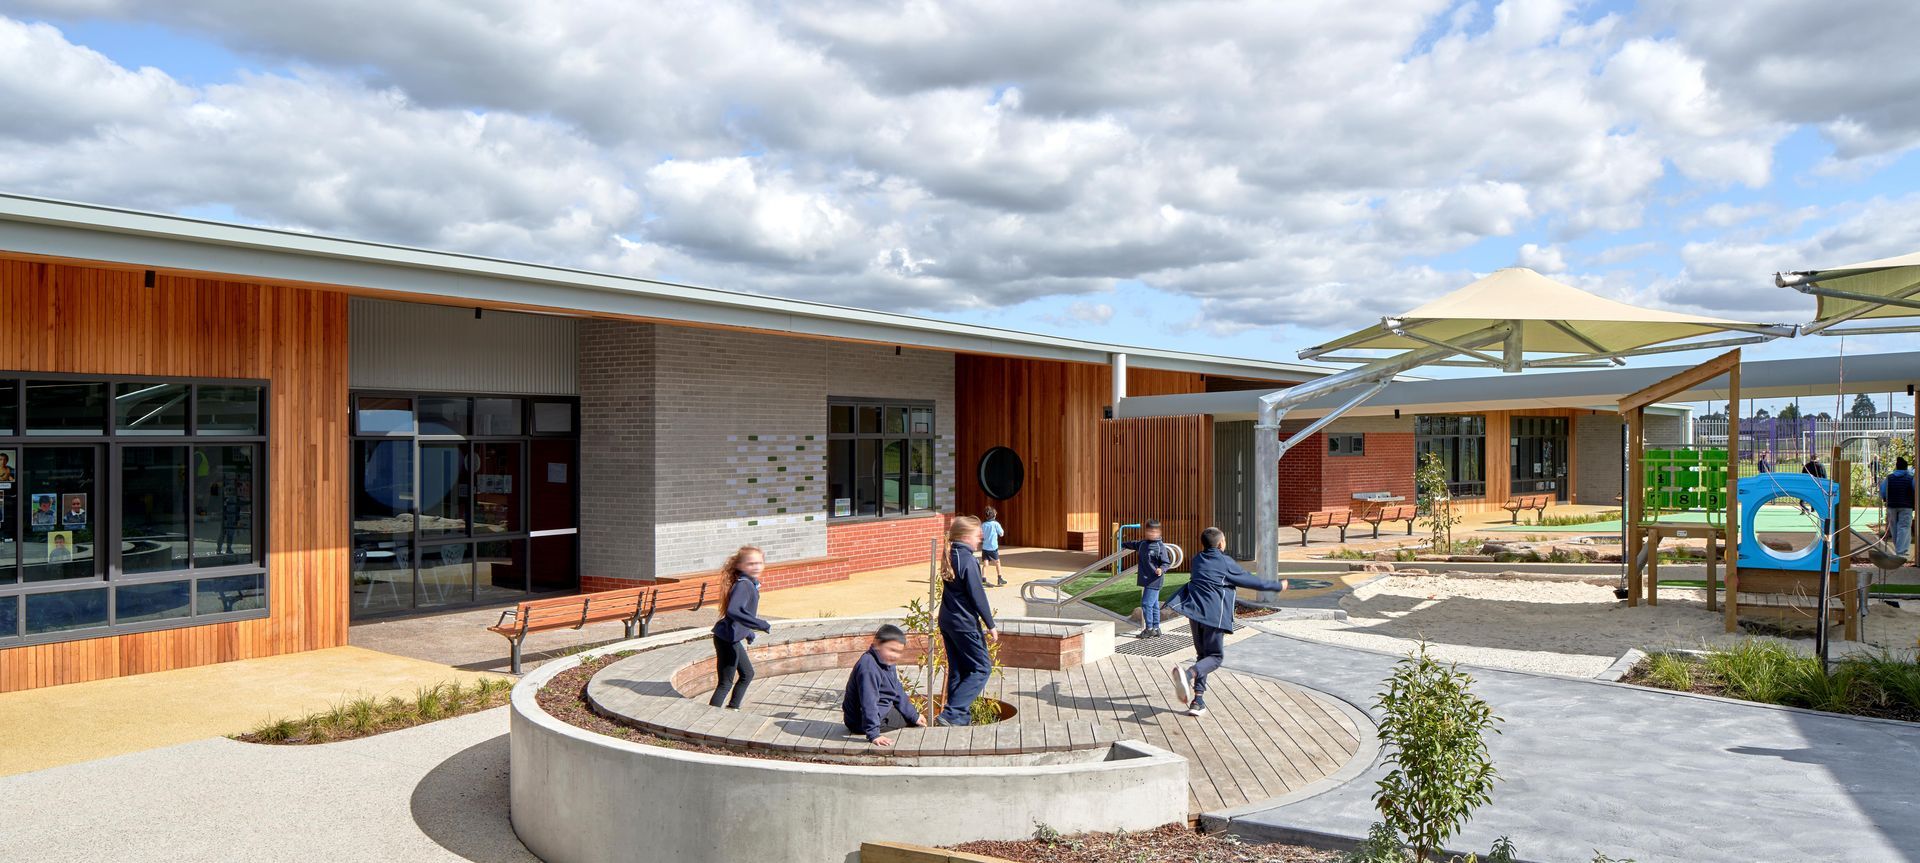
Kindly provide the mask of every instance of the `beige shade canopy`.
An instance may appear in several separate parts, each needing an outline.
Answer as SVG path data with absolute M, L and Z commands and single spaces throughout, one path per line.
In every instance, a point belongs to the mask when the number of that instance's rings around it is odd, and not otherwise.
M 1791 327 L 1743 322 L 1637 306 L 1608 299 L 1553 280 L 1527 268 L 1508 268 L 1497 271 L 1440 298 L 1329 343 L 1300 352 L 1303 358 L 1319 357 L 1331 351 L 1345 349 L 1410 350 L 1448 342 L 1502 323 L 1513 323 L 1517 338 L 1486 347 L 1491 352 L 1545 353 L 1590 359 L 1618 355 L 1698 336 L 1736 331 L 1772 336 L 1791 334 Z
M 1817 297 L 1816 322 L 1837 323 L 1844 320 L 1920 316 L 1920 307 L 1916 307 L 1915 300 L 1920 297 L 1920 252 L 1826 269 L 1785 274 L 1776 279 L 1779 284 L 1802 290 Z M 1837 294 L 1862 295 L 1857 298 L 1833 295 Z

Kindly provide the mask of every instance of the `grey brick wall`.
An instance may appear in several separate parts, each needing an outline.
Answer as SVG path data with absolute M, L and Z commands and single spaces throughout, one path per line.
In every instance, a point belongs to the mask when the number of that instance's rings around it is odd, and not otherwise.
M 586 576 L 648 578 L 654 577 L 651 535 L 654 518 L 654 451 L 655 447 L 653 366 L 656 326 L 592 320 L 581 322 L 578 350 L 581 433 L 581 575 Z
M 1608 506 L 1614 505 L 1615 497 L 1621 493 L 1621 466 L 1623 455 L 1621 448 L 1623 419 L 1614 413 L 1581 414 L 1574 421 L 1573 453 L 1577 467 L 1576 483 L 1573 492 L 1576 502 L 1582 504 Z
M 932 400 L 936 406 L 936 505 L 944 511 L 953 508 L 953 360 L 950 354 L 828 342 L 720 330 L 595 322 L 582 335 L 583 473 L 591 476 L 604 465 L 609 475 L 583 486 L 584 509 L 606 511 L 590 525 L 583 521 L 583 574 L 668 575 L 715 567 L 738 544 L 759 544 L 775 562 L 821 557 L 826 554 L 825 451 L 829 395 Z M 646 357 L 636 359 L 625 351 L 640 341 L 647 343 Z M 647 331 L 645 336 L 607 335 L 606 328 Z M 595 406 L 596 396 L 616 403 Z

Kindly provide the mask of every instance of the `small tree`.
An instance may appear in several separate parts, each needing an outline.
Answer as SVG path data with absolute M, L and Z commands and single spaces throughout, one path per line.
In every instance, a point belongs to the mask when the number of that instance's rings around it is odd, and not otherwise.
M 1419 514 L 1425 518 L 1431 530 L 1433 548 L 1435 552 L 1446 552 L 1452 550 L 1451 530 L 1463 520 L 1453 509 L 1450 498 L 1449 473 L 1446 463 L 1436 452 L 1424 453 L 1416 470 L 1417 504 Z
M 1388 829 L 1405 839 L 1420 863 L 1432 860 L 1475 808 L 1490 801 L 1490 791 L 1497 777 L 1483 736 L 1499 721 L 1488 704 L 1471 692 L 1472 678 L 1453 665 L 1440 663 L 1429 656 L 1424 642 L 1398 665 L 1375 703 L 1383 717 L 1377 732 L 1388 751 L 1386 761 L 1393 770 L 1380 781 L 1373 799 Z
M 1798 420 L 1801 416 L 1800 409 L 1797 404 L 1789 403 L 1781 408 L 1777 418 L 1784 420 Z
M 1858 393 L 1848 412 L 1852 418 L 1872 418 L 1879 412 L 1873 399 L 1864 393 Z

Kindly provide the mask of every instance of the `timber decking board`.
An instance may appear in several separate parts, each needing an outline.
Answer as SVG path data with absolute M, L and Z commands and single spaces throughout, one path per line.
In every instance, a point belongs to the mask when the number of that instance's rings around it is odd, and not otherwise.
M 843 728 L 839 700 L 849 669 L 835 668 L 756 678 L 741 711 L 718 710 L 705 704 L 705 691 L 689 698 L 659 685 L 678 671 L 712 655 L 706 639 L 657 648 L 607 666 L 589 687 L 596 702 L 657 733 L 724 746 L 744 746 L 805 756 L 884 758 L 891 756 L 958 757 L 1100 749 L 1119 739 L 1139 740 L 1183 756 L 1190 762 L 1189 807 L 1196 814 L 1280 796 L 1337 771 L 1358 749 L 1357 730 L 1345 713 L 1325 697 L 1280 681 L 1223 670 L 1210 676 L 1209 717 L 1190 718 L 1170 699 L 1166 660 L 1120 655 L 1066 671 L 1003 668 L 986 690 L 1017 710 L 1014 720 L 976 728 L 910 728 L 891 733 L 898 745 L 892 751 L 874 747 Z M 796 627 L 782 632 L 765 646 L 842 634 L 835 627 Z

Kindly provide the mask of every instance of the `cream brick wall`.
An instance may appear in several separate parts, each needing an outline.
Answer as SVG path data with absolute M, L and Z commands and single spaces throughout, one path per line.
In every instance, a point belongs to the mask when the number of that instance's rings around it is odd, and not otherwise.
M 604 467 L 608 475 L 583 485 L 585 510 L 604 509 L 605 516 L 583 524 L 583 574 L 655 576 L 713 568 L 738 544 L 760 545 L 775 562 L 826 556 L 825 442 L 829 396 L 932 400 L 936 406 L 936 505 L 944 511 L 953 508 L 953 360 L 950 354 L 800 339 L 768 335 L 656 325 L 592 322 L 582 334 L 583 474 L 591 478 Z M 637 359 L 630 351 L 645 342 L 647 355 Z M 596 396 L 617 401 L 618 405 L 594 406 Z

